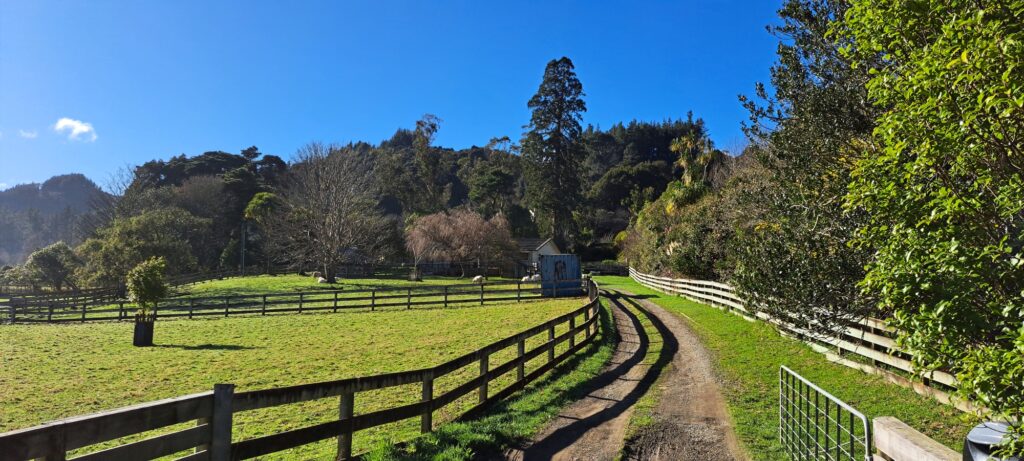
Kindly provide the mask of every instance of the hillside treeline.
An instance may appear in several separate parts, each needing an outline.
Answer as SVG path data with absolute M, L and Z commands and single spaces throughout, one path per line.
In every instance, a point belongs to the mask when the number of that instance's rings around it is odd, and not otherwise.
M 789 0 L 780 11 L 783 23 L 771 29 L 780 36 L 777 64 L 771 68 L 771 90 L 761 85 L 753 97 L 743 99 L 752 120 L 745 128 L 753 144 L 731 168 L 722 168 L 706 150 L 686 158 L 688 171 L 641 211 L 624 239 L 624 258 L 641 270 L 698 278 L 727 280 L 739 288 L 751 307 L 824 334 L 842 328 L 847 320 L 868 315 L 884 318 L 900 332 L 898 345 L 911 353 L 920 370 L 946 369 L 956 373 L 962 396 L 992 409 L 994 418 L 1011 421 L 1019 435 L 1024 413 L 1024 147 L 1024 1 L 969 1 Z M 1022 452 L 1023 437 L 1011 451 Z M 705 172 L 721 171 L 724 179 Z
M 64 233 L 27 233 L 9 238 L 21 251 L 8 253 L 5 263 L 31 263 L 5 271 L 4 281 L 13 284 L 86 287 L 120 285 L 131 268 L 151 257 L 164 257 L 169 275 L 209 270 L 290 266 L 302 270 L 317 270 L 329 276 L 339 264 L 422 259 L 411 248 L 444 259 L 470 258 L 490 262 L 517 257 L 506 242 L 485 245 L 453 230 L 413 246 L 405 240 L 419 219 L 440 214 L 429 222 L 449 222 L 451 229 L 483 228 L 479 222 L 502 223 L 493 235 L 555 238 L 563 249 L 580 253 L 587 259 L 615 259 L 614 237 L 624 231 L 644 203 L 658 196 L 686 167 L 678 161 L 682 143 L 709 144 L 703 122 L 691 115 L 677 121 L 619 123 L 605 129 L 581 125 L 585 93 L 568 57 L 549 62 L 536 96 L 527 103 L 534 114 L 519 141 L 496 137 L 485 145 L 458 150 L 436 145 L 435 138 L 444 121 L 429 114 L 380 143 L 327 144 L 314 142 L 302 147 L 286 161 L 279 155 L 264 154 L 255 146 L 233 153 L 214 151 L 150 161 L 121 173 L 109 184 L 110 193 L 96 194 L 78 208 L 82 217 L 64 222 L 70 230 Z M 26 213 L 34 213 L 31 201 L 21 201 Z M 484 254 L 483 247 L 501 249 L 501 254 Z

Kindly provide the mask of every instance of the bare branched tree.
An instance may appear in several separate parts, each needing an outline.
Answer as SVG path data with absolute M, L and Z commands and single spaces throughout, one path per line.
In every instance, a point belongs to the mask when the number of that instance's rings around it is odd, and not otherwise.
M 268 237 L 273 239 L 278 258 L 297 264 L 313 263 L 332 283 L 338 266 L 344 263 L 376 261 L 387 249 L 393 226 L 378 210 L 373 194 L 375 187 L 370 163 L 356 155 L 340 153 L 336 146 L 313 142 L 301 148 L 290 171 L 287 185 L 280 193 L 280 208 L 264 221 Z
M 508 259 L 514 255 L 516 247 L 512 239 L 509 224 L 501 213 L 488 220 L 479 214 L 463 207 L 449 212 L 444 211 L 419 218 L 407 231 L 406 240 L 407 249 L 412 253 L 417 263 L 425 259 L 440 261 L 456 262 L 460 264 L 470 261 L 485 265 L 490 262 Z

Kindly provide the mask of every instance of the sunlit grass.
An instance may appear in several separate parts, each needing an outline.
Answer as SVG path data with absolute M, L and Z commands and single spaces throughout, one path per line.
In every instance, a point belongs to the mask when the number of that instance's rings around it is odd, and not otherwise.
M 459 308 L 268 316 L 157 321 L 154 348 L 132 348 L 132 323 L 49 324 L 0 326 L 0 431 L 12 430 L 59 418 L 111 409 L 137 403 L 210 390 L 215 383 L 234 383 L 242 391 L 407 370 L 435 365 L 538 324 L 583 305 L 583 297 Z M 235 439 L 248 438 L 337 418 L 337 398 L 236 414 Z M 356 394 L 356 414 L 418 400 L 419 385 Z M 418 435 L 418 420 L 408 421 L 357 433 L 354 446 L 357 452 L 377 444 L 379 440 L 406 439 Z M 279 459 L 331 458 L 337 442 L 327 441 L 280 455 Z M 435 383 L 437 394 L 453 387 L 477 373 L 475 363 Z M 475 393 L 434 415 L 437 422 L 449 420 L 475 401 Z M 514 348 L 493 359 L 498 364 L 514 354 Z M 538 336 L 527 347 L 534 347 L 547 338 Z M 491 385 L 498 390 L 505 380 Z

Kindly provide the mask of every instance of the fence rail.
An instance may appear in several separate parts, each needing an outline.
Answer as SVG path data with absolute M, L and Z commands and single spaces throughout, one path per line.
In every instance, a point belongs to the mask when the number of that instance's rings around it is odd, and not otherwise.
M 866 416 L 785 366 L 781 366 L 779 374 L 779 430 L 780 440 L 792 460 L 852 461 L 872 461 L 872 438 L 870 424 Z
M 389 287 L 352 290 L 327 290 L 273 293 L 250 295 L 170 298 L 158 304 L 154 310 L 156 318 L 193 318 L 210 316 L 257 315 L 362 309 L 372 310 L 402 308 L 408 309 L 434 306 L 446 308 L 455 305 L 481 304 L 536 299 L 546 295 L 571 295 L 579 292 L 579 288 L 561 293 L 551 293 L 551 287 L 543 291 L 538 283 L 515 281 L 448 285 Z M 88 302 L 78 300 L 26 299 L 15 298 L 10 301 L 5 320 L 10 323 L 55 323 L 132 320 L 137 306 L 124 300 L 99 300 Z
M 75 458 L 79 460 L 149 459 L 192 451 L 177 459 L 222 461 L 252 458 L 332 438 L 338 439 L 338 460 L 352 457 L 352 435 L 361 430 L 413 418 L 420 418 L 421 433 L 433 430 L 433 413 L 475 390 L 478 403 L 463 415 L 471 415 L 508 396 L 544 374 L 591 342 L 598 332 L 601 305 L 596 284 L 587 281 L 588 302 L 578 309 L 434 367 L 379 375 L 236 393 L 233 384 L 217 384 L 212 391 L 142 404 L 101 413 L 56 421 L 30 428 L 0 434 L 0 461 L 23 461 L 29 459 L 64 460 L 70 451 L 177 424 L 194 423 L 192 427 L 92 452 Z M 325 398 L 338 398 L 339 419 L 301 428 L 239 441 L 232 441 L 233 414 Z M 422 398 L 417 402 L 356 415 L 354 409 L 357 393 L 397 386 L 420 384 Z M 479 362 L 479 374 L 446 392 L 434 395 L 434 381 L 459 369 Z M 516 348 L 516 357 L 492 368 L 490 356 L 512 347 Z M 514 371 L 516 377 L 514 383 L 492 393 L 488 383 Z M 527 374 L 526 363 L 547 353 L 547 361 Z M 533 349 L 526 350 L 527 340 L 546 333 L 547 340 Z M 556 328 L 566 324 L 565 332 L 555 336 Z M 556 346 L 568 343 L 564 351 L 556 354 Z
M 957 386 L 955 377 L 942 370 L 920 375 L 913 367 L 910 354 L 898 348 L 895 339 L 895 331 L 879 319 L 868 318 L 852 321 L 837 335 L 827 337 L 799 327 L 782 319 L 774 318 L 763 312 L 757 312 L 747 308 L 747 302 L 736 293 L 734 288 L 725 283 L 690 279 L 677 279 L 644 274 L 630 267 L 630 277 L 639 283 L 654 290 L 685 297 L 693 301 L 721 307 L 752 320 L 762 320 L 773 324 L 783 333 L 791 335 L 806 342 L 818 351 L 825 354 L 829 360 L 870 373 L 883 375 L 891 381 L 966 411 L 973 411 L 978 409 L 971 403 L 953 399 L 948 392 Z M 922 379 L 919 383 L 902 375 L 916 376 Z

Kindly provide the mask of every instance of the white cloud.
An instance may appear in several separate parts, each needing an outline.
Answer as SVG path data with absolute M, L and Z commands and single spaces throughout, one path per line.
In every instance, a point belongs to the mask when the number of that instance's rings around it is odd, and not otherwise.
M 38 137 L 38 133 L 37 131 L 33 131 L 19 130 L 19 135 L 23 138 L 30 139 L 34 139 Z
M 98 137 L 93 126 L 89 123 L 65 117 L 58 120 L 53 127 L 54 131 L 60 134 L 66 134 L 69 140 L 75 140 L 89 142 L 95 141 Z
M 9 184 L 0 182 L 0 191 L 5 190 L 8 188 L 8 185 Z

